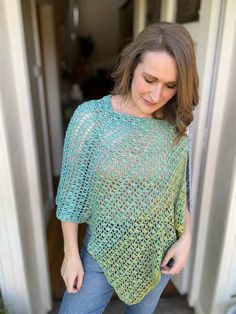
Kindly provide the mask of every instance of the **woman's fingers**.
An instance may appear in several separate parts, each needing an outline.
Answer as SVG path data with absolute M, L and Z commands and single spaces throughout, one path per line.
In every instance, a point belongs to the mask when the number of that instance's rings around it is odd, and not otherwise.
M 75 285 L 75 280 L 77 279 L 73 279 L 71 278 L 66 281 L 65 279 L 65 282 L 68 293 L 73 293 L 77 292 L 77 289 Z
M 163 268 L 161 268 L 161 272 L 167 274 L 172 275 L 177 274 L 184 268 L 184 264 L 182 260 L 180 259 L 176 259 L 175 259 L 173 264 L 172 262 L 172 267 L 168 267 L 168 265 L 167 265 Z
M 161 272 L 165 274 L 173 275 L 179 273 L 183 268 L 182 262 L 178 259 L 177 260 L 172 250 L 168 250 L 161 264 Z
M 164 268 L 169 267 L 167 265 L 171 258 L 175 257 L 174 256 L 171 250 L 168 250 L 164 258 L 161 263 L 161 268 Z
M 161 270 L 161 274 L 162 273 L 170 275 L 178 274 L 183 268 L 177 265 L 175 266 L 171 267 L 173 268 L 165 269 Z
M 77 284 L 76 284 L 78 292 L 80 290 L 81 286 L 82 286 L 84 273 L 82 273 L 77 279 Z
M 171 275 L 178 274 L 185 266 L 187 262 L 189 251 L 190 250 L 191 236 L 191 235 L 187 233 L 183 235 L 170 247 L 161 263 L 161 272 L 167 274 Z M 171 258 L 175 259 L 174 263 L 171 263 Z M 172 267 L 167 267 L 172 265 Z
M 79 291 L 82 285 L 83 280 L 84 272 L 83 266 L 81 261 L 80 258 L 69 257 L 65 257 L 62 266 L 61 270 L 61 274 L 66 286 L 68 293 L 75 293 Z
M 78 292 L 81 288 L 83 280 L 83 275 L 85 274 L 81 273 L 79 274 L 74 278 L 74 276 L 70 278 L 69 278 L 66 280 L 64 279 L 65 284 L 67 288 L 67 290 L 69 293 L 73 293 Z

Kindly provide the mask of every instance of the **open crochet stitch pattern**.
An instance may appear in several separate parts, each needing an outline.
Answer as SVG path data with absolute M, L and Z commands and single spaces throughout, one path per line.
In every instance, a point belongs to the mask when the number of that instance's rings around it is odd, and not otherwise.
M 144 296 L 157 285 L 161 277 L 160 266 L 162 260 L 169 247 L 180 237 L 184 230 L 185 216 L 187 205 L 191 212 L 190 187 L 189 135 L 183 136 L 177 145 L 172 148 L 172 143 L 176 135 L 176 127 L 165 120 L 138 117 L 114 112 L 111 105 L 111 95 L 106 95 L 102 99 L 85 102 L 76 109 L 67 129 L 64 146 L 62 168 L 56 199 L 57 208 L 56 215 L 59 220 L 80 223 L 89 223 L 91 231 L 91 236 L 87 250 L 101 266 L 107 279 L 114 288 L 119 298 L 127 304 L 135 304 L 141 301 Z

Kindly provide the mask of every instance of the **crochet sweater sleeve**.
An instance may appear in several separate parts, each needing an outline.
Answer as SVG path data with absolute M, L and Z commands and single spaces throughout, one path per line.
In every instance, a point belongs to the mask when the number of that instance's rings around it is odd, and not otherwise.
M 91 124 L 89 125 L 92 121 L 91 117 L 84 110 L 86 105 L 84 102 L 83 106 L 79 106 L 74 113 L 69 123 L 66 133 L 64 143 L 62 165 L 61 173 L 55 202 L 57 206 L 56 217 L 62 221 L 82 223 L 88 221 L 89 213 L 88 208 L 85 207 L 88 200 L 90 183 L 86 176 L 91 158 L 91 154 L 89 154 L 89 148 L 86 144 L 86 139 L 90 136 L 91 128 Z

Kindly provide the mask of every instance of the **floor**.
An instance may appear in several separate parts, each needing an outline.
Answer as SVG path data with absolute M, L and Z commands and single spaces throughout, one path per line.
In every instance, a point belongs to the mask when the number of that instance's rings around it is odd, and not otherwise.
M 187 301 L 185 296 L 175 296 L 173 297 L 162 297 L 159 302 L 158 307 L 155 312 L 155 314 L 194 314 L 194 310 L 188 306 Z M 104 312 L 104 314 L 123 314 L 124 312 L 124 303 L 118 299 L 113 298 L 110 302 L 106 308 Z M 54 314 L 58 313 L 60 304 L 60 302 L 56 302 L 55 301 L 53 310 L 48 313 L 50 314 Z M 142 313 L 145 314 L 147 313 Z

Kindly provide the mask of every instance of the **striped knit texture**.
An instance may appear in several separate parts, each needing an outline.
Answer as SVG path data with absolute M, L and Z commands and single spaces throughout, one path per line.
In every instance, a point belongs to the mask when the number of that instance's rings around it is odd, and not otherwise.
M 89 223 L 91 231 L 91 236 L 87 250 L 101 266 L 107 279 L 113 287 L 121 300 L 128 304 L 135 304 L 141 301 L 149 291 L 155 287 L 161 278 L 160 264 L 168 248 L 183 234 L 186 208 L 188 205 L 186 196 L 189 189 L 186 184 L 188 180 L 189 148 L 188 136 L 183 136 L 178 144 L 172 147 L 176 132 L 176 126 L 164 120 L 138 117 L 112 111 L 111 96 L 107 95 L 101 99 L 85 102 L 76 109 L 67 129 L 64 146 L 61 176 L 56 197 L 57 210 L 56 215 L 59 220 L 80 223 Z

